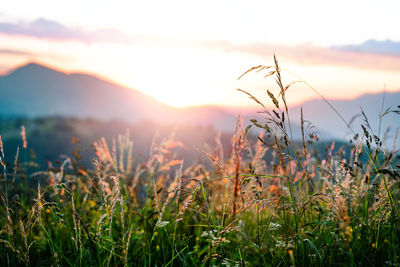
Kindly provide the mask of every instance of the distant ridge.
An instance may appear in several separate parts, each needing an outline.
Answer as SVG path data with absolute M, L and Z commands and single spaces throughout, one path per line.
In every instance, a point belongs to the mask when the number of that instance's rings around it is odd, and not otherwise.
M 0 116 L 26 116 L 33 117 L 55 115 L 80 117 L 84 118 L 89 117 L 106 120 L 113 119 L 121 119 L 129 122 L 150 121 L 157 123 L 187 123 L 213 126 L 223 130 L 234 129 L 237 114 L 233 114 L 218 107 L 209 106 L 189 108 L 177 108 L 169 106 L 136 90 L 115 84 L 92 75 L 77 73 L 68 74 L 37 63 L 32 62 L 15 69 L 8 74 L 0 77 Z
M 329 101 L 345 119 L 348 123 L 352 121 L 351 127 L 355 132 L 360 132 L 362 119 L 360 115 L 362 109 L 366 115 L 373 130 L 377 133 L 379 132 L 379 117 L 382 107 L 382 100 L 384 105 L 383 110 L 385 110 L 390 107 L 395 108 L 400 104 L 400 91 L 392 92 L 371 93 L 365 94 L 353 99 L 339 99 L 329 100 Z M 313 99 L 291 108 L 292 112 L 296 115 L 295 118 L 299 119 L 300 109 L 303 106 L 304 117 L 311 122 L 318 128 L 330 133 L 334 138 L 345 138 L 345 132 L 350 135 L 350 131 L 333 110 L 321 99 Z M 393 137 L 395 129 L 400 128 L 400 116 L 392 113 L 383 117 L 381 128 L 381 136 L 389 126 L 393 130 L 388 134 Z
M 256 109 L 245 109 L 239 110 L 214 106 L 207 106 L 180 108 L 171 107 L 139 91 L 122 86 L 89 74 L 75 73 L 68 74 L 40 64 L 32 62 L 15 69 L 6 75 L 0 77 L 0 116 L 14 117 L 67 116 L 82 118 L 91 118 L 105 120 L 117 119 L 133 123 L 147 121 L 162 124 L 185 124 L 211 126 L 218 130 L 232 132 L 235 128 L 237 117 L 240 112 L 246 125 L 250 124 L 249 120 L 253 118 L 263 119 L 262 115 L 256 113 Z M 340 138 L 345 138 L 346 126 L 322 99 L 314 99 L 290 108 L 293 121 L 293 131 L 295 139 L 300 137 L 300 129 L 298 125 L 300 121 L 300 107 L 303 107 L 305 118 L 317 127 L 323 139 Z M 353 116 L 360 113 L 361 106 L 366 114 L 370 119 L 370 123 L 376 129 L 379 123 L 378 116 L 381 106 L 383 93 L 366 94 L 351 100 L 329 100 L 332 104 L 344 117 L 349 122 Z M 400 104 L 400 92 L 385 92 L 385 106 L 396 106 Z M 390 124 L 393 130 L 400 126 L 400 119 L 394 115 L 385 116 L 382 126 L 383 130 Z M 360 121 L 352 125 L 358 132 Z
M 12 70 L 11 71 L 8 75 L 17 75 L 20 73 L 25 73 L 23 72 L 32 73 L 38 73 L 42 72 L 42 73 L 46 72 L 51 73 L 59 73 L 61 74 L 62 72 L 38 63 L 34 62 L 30 62 L 17 68 Z

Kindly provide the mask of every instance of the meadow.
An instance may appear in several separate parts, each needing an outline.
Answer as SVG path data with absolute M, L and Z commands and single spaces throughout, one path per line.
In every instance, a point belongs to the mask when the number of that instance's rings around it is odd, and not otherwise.
M 318 142 L 318 131 L 301 115 L 301 141 L 294 141 L 286 95 L 295 84 L 283 84 L 281 76 L 283 72 L 276 59 L 271 66 L 257 66 L 244 73 L 256 72 L 268 79 L 275 78 L 279 91 L 278 96 L 267 90 L 266 95 L 274 106 L 272 110 L 248 92 L 242 91 L 263 109 L 265 121 L 253 120 L 245 123 L 239 118 L 228 150 L 217 137 L 208 150 L 197 150 L 204 162 L 177 157 L 176 150 L 185 145 L 173 135 L 167 138 L 153 138 L 148 158 L 141 160 L 132 155 L 136 147 L 128 132 L 108 143 L 104 137 L 93 143 L 94 157 L 89 167 L 82 163 L 79 151 L 59 162 L 40 169 L 27 151 L 30 145 L 24 127 L 21 131 L 20 147 L 13 156 L 14 161 L 6 163 L 4 149 L 7 144 L 0 141 L 1 172 L 0 211 L 0 262 L 7 266 L 265 266 L 400 266 L 400 170 L 400 156 L 394 144 L 387 144 L 384 129 L 371 129 L 368 117 L 363 115 L 362 133 L 356 133 L 349 124 L 352 137 L 345 149 L 332 142 L 325 146 L 322 152 L 313 145 Z M 400 106 L 381 110 L 380 120 L 390 113 L 400 113 Z M 259 136 L 248 135 L 250 128 L 258 128 Z

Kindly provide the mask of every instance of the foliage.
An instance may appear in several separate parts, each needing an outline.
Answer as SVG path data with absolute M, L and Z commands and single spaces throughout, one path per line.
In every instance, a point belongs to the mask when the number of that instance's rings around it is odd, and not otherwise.
M 353 266 L 399 265 L 400 240 L 399 157 L 395 148 L 388 150 L 379 135 L 374 133 L 365 117 L 362 135 L 354 134 L 349 150 L 336 149 L 334 142 L 326 149 L 326 153 L 320 153 L 308 144 L 317 141 L 316 133 L 301 117 L 302 141 L 300 145 L 293 141 L 286 98 L 290 85 L 284 85 L 281 78 L 282 72 L 276 59 L 273 66 L 258 66 L 247 71 L 268 71 L 266 77 L 275 76 L 280 92 L 278 97 L 268 91 L 275 108 L 267 111 L 264 104 L 247 92 L 250 97 L 262 106 L 266 117 L 264 122 L 252 120 L 252 125 L 244 128 L 239 117 L 229 154 L 217 138 L 214 148 L 199 152 L 214 164 L 214 168 L 198 162 L 184 162 L 176 156 L 176 151 L 184 145 L 172 136 L 159 140 L 153 139 L 149 157 L 141 163 L 133 156 L 134 146 L 128 133 L 109 143 L 103 138 L 93 144 L 96 155 L 90 168 L 82 166 L 78 152 L 46 170 L 37 171 L 33 161 L 20 162 L 18 153 L 13 164 L 4 164 L 3 143 L 0 154 L 4 171 L 2 177 L 0 219 L 0 261 L 8 265 L 53 265 L 94 266 L 113 265 L 166 266 L 220 266 L 285 266 L 289 265 L 306 266 L 334 265 Z M 250 145 L 247 134 L 252 126 L 263 129 L 255 144 Z M 27 144 L 20 148 L 21 152 L 30 148 L 24 132 L 22 138 Z

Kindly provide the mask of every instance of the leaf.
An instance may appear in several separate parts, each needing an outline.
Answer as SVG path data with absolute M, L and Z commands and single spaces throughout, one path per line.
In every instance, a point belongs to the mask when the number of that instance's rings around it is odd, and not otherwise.
M 259 69 L 263 67 L 263 65 L 257 65 L 259 66 L 255 66 L 249 69 L 240 76 L 237 80 L 241 79 L 243 76 L 250 72 L 254 70 Z
M 303 241 L 306 241 L 315 252 L 316 253 L 320 263 L 322 263 L 322 258 L 317 248 L 312 241 L 308 239 L 304 239 Z
M 275 74 L 276 71 L 274 70 L 272 71 L 271 71 L 264 76 L 264 78 L 266 78 Z
M 391 112 L 392 112 L 394 111 L 390 108 L 392 107 L 388 107 L 384 112 L 379 115 L 380 118 L 384 118 L 383 117 Z
M 361 108 L 360 107 L 361 111 L 361 114 L 363 118 L 363 122 L 364 121 L 366 126 L 368 127 L 371 132 L 373 132 L 372 129 L 372 128 L 369 123 L 369 121 L 365 113 L 364 114 L 364 110 Z
M 249 131 L 252 126 L 253 125 L 248 125 L 245 130 L 244 134 L 244 138 L 245 136 L 246 138 Z
M 263 143 L 263 144 L 268 146 L 268 144 L 263 140 L 259 137 L 258 136 L 258 140 Z
M 273 94 L 273 93 L 268 90 L 267 89 L 267 93 L 276 107 L 279 109 L 279 103 L 278 101 Z
M 388 169 L 380 169 L 375 173 L 386 174 L 387 174 L 392 178 L 396 180 L 400 178 L 400 174 L 394 170 Z
M 237 90 L 244 93 L 249 96 L 250 100 L 251 99 L 260 105 L 264 108 L 266 107 L 260 102 L 262 101 L 260 101 L 255 97 L 246 91 L 245 91 L 241 89 L 237 88 Z

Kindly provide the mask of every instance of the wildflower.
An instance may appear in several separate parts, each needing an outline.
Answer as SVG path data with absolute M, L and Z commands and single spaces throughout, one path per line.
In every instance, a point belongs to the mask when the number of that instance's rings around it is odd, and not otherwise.
M 292 266 L 295 266 L 295 260 L 293 250 L 293 248 L 288 248 L 288 253 L 290 257 L 292 264 Z
M 270 231 L 274 231 L 280 228 L 281 225 L 277 223 L 271 222 L 270 221 L 270 225 L 269 229 Z
M 159 228 L 165 227 L 168 223 L 169 225 L 169 221 L 160 221 L 156 223 L 156 227 Z
M 88 203 L 91 208 L 95 207 L 96 204 L 95 201 L 91 200 L 89 200 Z
M 280 240 L 277 240 L 275 246 L 277 248 L 282 248 L 286 247 L 286 243 Z
M 273 193 L 278 193 L 279 191 L 278 187 L 275 185 L 271 185 L 269 188 L 270 193 L 275 194 Z

